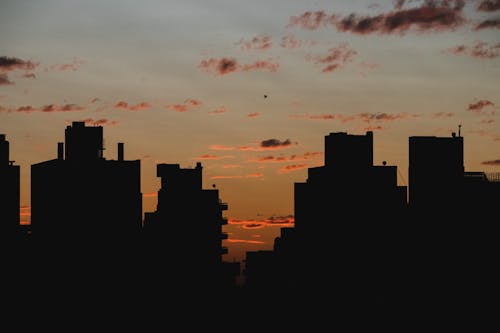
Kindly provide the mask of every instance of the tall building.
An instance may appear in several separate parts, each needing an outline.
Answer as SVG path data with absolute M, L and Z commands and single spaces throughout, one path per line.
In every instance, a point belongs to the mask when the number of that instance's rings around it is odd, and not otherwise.
M 20 167 L 15 165 L 14 166 L 14 161 L 10 161 L 9 141 L 6 140 L 6 136 L 4 134 L 0 134 L 0 237 L 11 237 L 19 232 L 20 214 Z
M 151 249 L 150 256 L 156 256 L 164 263 L 165 267 L 160 267 L 161 270 L 166 269 L 170 278 L 177 281 L 181 280 L 185 283 L 214 283 L 228 286 L 239 272 L 239 265 L 232 263 L 224 263 L 221 256 L 227 253 L 227 248 L 222 246 L 222 240 L 227 238 L 227 234 L 222 231 L 222 226 L 227 223 L 227 219 L 223 217 L 223 211 L 227 210 L 228 205 L 220 200 L 218 189 L 202 189 L 202 165 L 198 162 L 195 168 L 180 168 L 179 164 L 157 164 L 157 176 L 161 178 L 161 187 L 158 193 L 158 199 L 157 210 L 152 213 L 146 213 L 144 224 L 144 236 Z
M 118 143 L 118 160 L 106 160 L 103 156 L 103 127 L 87 127 L 84 122 L 74 122 L 65 130 L 65 143 L 58 143 L 57 158 L 31 165 L 31 195 L 33 236 L 38 239 L 47 240 L 62 240 L 70 242 L 78 240 L 90 243 L 94 240 L 118 240 L 136 236 L 142 229 L 142 197 L 140 185 L 140 160 L 124 161 L 124 143 Z
M 409 202 L 412 207 L 425 207 L 442 206 L 456 203 L 457 197 L 464 175 L 463 141 L 463 137 L 454 134 L 450 137 L 418 136 L 413 136 L 409 138 Z
M 275 242 L 274 252 L 247 253 L 247 270 L 250 284 L 259 285 L 267 277 L 272 277 L 283 286 L 301 294 L 300 297 L 311 297 L 311 301 L 318 297 L 324 297 L 337 303 L 353 303 L 364 302 L 375 303 L 387 289 L 390 280 L 389 275 L 390 252 L 394 231 L 392 227 L 404 221 L 407 203 L 406 187 L 397 185 L 397 166 L 388 166 L 385 161 L 379 166 L 373 164 L 373 132 L 368 132 L 364 135 L 351 135 L 344 132 L 331 133 L 325 137 L 325 166 L 309 168 L 307 182 L 295 183 L 295 229 L 284 228 Z

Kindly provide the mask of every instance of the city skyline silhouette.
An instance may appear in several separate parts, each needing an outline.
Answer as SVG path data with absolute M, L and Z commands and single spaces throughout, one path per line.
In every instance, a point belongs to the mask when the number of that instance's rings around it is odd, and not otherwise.
M 3 245 L 12 244 L 18 253 L 11 255 L 12 264 L 25 260 L 21 276 L 30 275 L 40 267 L 48 271 L 46 279 L 37 282 L 46 284 L 64 271 L 67 276 L 61 283 L 71 285 L 82 279 L 93 288 L 110 288 L 117 278 L 128 284 L 140 273 L 148 277 L 148 292 L 163 294 L 175 289 L 190 293 L 222 292 L 235 297 L 251 298 L 268 293 L 295 298 L 329 297 L 337 304 L 369 304 L 378 306 L 401 304 L 423 305 L 431 303 L 456 305 L 486 300 L 493 296 L 492 290 L 495 278 L 490 264 L 496 255 L 496 225 L 487 222 L 500 199 L 500 173 L 489 174 L 478 171 L 466 171 L 464 167 L 463 137 L 454 132 L 449 137 L 409 136 L 409 188 L 397 184 L 397 166 L 373 164 L 373 131 L 362 135 L 334 132 L 325 136 L 325 165 L 308 169 L 306 182 L 294 183 L 294 226 L 281 228 L 280 236 L 275 238 L 273 250 L 247 251 L 243 262 L 229 262 L 222 260 L 228 249 L 221 243 L 230 237 L 222 228 L 228 222 L 223 213 L 230 206 L 219 198 L 219 190 L 202 188 L 202 165 L 199 161 L 194 169 L 181 168 L 179 164 L 157 164 L 157 174 L 161 179 L 157 209 L 142 216 L 142 194 L 140 190 L 140 160 L 126 161 L 124 143 L 119 142 L 117 160 L 107 160 L 103 154 L 103 126 L 86 126 L 84 122 L 74 122 L 65 128 L 65 142 L 57 143 L 57 159 L 31 165 L 32 224 L 28 227 L 19 223 L 19 168 L 10 161 L 10 145 L 4 134 L 0 135 L 0 176 L 2 180 L 2 233 Z M 189 235 L 192 244 L 186 246 L 183 235 Z
M 500 113 L 500 46 L 498 36 L 500 6 L 497 0 L 262 1 L 238 2 L 223 0 L 156 1 L 29 1 L 3 0 L 0 5 L 0 229 L 14 280 L 25 281 L 21 290 L 48 290 L 59 282 L 69 290 L 78 289 L 66 280 L 117 293 L 168 296 L 175 284 L 184 292 L 208 290 L 269 301 L 294 302 L 294 295 L 317 295 L 342 305 L 365 304 L 382 305 L 403 303 L 421 306 L 430 298 L 434 305 L 476 299 L 492 293 L 487 289 L 496 275 L 486 268 L 496 252 L 493 208 L 498 204 Z

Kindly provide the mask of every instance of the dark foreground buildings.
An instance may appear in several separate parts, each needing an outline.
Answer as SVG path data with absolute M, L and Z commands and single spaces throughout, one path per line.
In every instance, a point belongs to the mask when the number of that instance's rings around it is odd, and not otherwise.
M 223 211 L 227 210 L 228 205 L 220 200 L 218 189 L 202 189 L 202 165 L 198 162 L 195 168 L 182 168 L 177 164 L 157 164 L 157 176 L 161 178 L 161 187 L 158 193 L 158 201 L 157 210 L 152 213 L 146 213 L 144 224 L 144 235 L 151 257 L 156 253 L 164 260 L 164 266 L 153 274 L 170 280 L 188 282 L 190 287 L 205 283 L 210 287 L 233 285 L 235 278 L 239 273 L 239 263 L 227 263 L 222 261 L 222 255 L 227 253 L 227 248 L 222 246 L 222 240 L 227 238 L 227 234 L 222 231 L 222 226 L 228 222 L 223 216 Z
M 498 230 L 494 211 L 500 202 L 500 175 L 464 171 L 463 138 L 455 133 L 450 137 L 409 137 L 409 200 L 407 204 L 406 188 L 397 185 L 397 168 L 383 162 L 381 166 L 373 166 L 373 134 L 367 131 L 366 135 L 349 135 L 345 133 L 332 133 L 325 137 L 325 167 L 309 168 L 307 182 L 295 184 L 295 228 L 285 228 L 275 242 L 274 251 L 248 252 L 245 272 L 249 289 L 262 290 L 271 287 L 285 294 L 299 297 L 324 298 L 336 304 L 359 304 L 439 307 L 488 302 L 498 296 L 496 265 L 499 251 Z
M 140 185 L 140 160 L 128 161 L 124 160 L 124 144 L 119 142 L 117 160 L 106 160 L 103 155 L 103 130 L 101 126 L 87 127 L 84 122 L 74 122 L 65 129 L 65 144 L 59 143 L 56 159 L 31 165 L 31 220 L 33 236 L 40 240 L 55 242 L 63 241 L 88 243 L 98 241 L 110 242 L 138 236 L 142 226 L 142 197 Z
M 20 167 L 15 165 L 14 166 L 14 161 L 10 161 L 10 151 L 9 142 L 4 134 L 0 134 L 0 237 L 4 242 L 10 238 L 17 237 L 19 232 L 20 212 Z

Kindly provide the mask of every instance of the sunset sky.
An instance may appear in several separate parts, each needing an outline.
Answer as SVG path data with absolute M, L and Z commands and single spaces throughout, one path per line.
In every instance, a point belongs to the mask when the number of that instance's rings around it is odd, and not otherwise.
M 374 130 L 374 162 L 399 166 L 399 185 L 407 185 L 408 137 L 420 135 L 449 136 L 461 123 L 465 149 L 465 170 L 499 172 L 500 165 L 500 0 L 441 1 L 343 0 L 255 0 L 251 1 L 229 0 L 143 0 L 84 0 L 0 0 L 0 131 L 10 141 L 11 159 L 21 166 L 21 187 L 22 221 L 29 221 L 30 191 L 30 165 L 56 157 L 57 142 L 64 141 L 64 128 L 74 120 L 104 126 L 105 158 L 116 159 L 117 142 L 125 142 L 125 159 L 142 159 L 142 188 L 145 212 L 155 210 L 160 181 L 156 176 L 156 163 L 178 163 L 183 167 L 194 167 L 197 161 L 202 162 L 204 188 L 211 188 L 215 184 L 223 201 L 228 202 L 230 224 L 224 227 L 229 234 L 227 259 L 241 260 L 246 250 L 270 249 L 280 227 L 293 221 L 293 183 L 307 180 L 307 167 L 323 165 L 324 135 L 340 131 L 359 135 Z

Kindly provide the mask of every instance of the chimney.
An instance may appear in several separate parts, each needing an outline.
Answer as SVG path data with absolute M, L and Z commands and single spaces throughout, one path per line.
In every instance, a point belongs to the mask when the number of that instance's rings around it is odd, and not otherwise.
M 64 158 L 64 143 L 62 142 L 58 142 L 57 159 L 59 160 L 63 160 Z
M 118 143 L 118 161 L 123 161 L 124 159 L 124 143 L 120 143 L 122 142 Z

